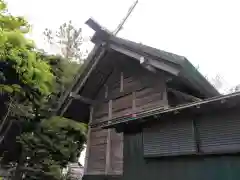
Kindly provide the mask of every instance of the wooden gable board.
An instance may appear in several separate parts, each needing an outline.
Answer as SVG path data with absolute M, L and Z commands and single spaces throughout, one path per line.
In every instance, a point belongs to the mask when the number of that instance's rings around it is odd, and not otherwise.
M 59 108 L 57 109 L 57 113 L 63 115 L 66 110 L 73 100 L 69 97 L 69 93 L 73 92 L 77 93 L 81 89 L 94 68 L 98 62 L 101 58 L 103 51 L 106 51 L 106 47 L 101 47 L 103 46 L 99 43 L 106 44 L 111 48 L 117 51 L 122 51 L 127 55 L 138 59 L 143 56 L 149 59 L 149 63 L 154 67 L 170 72 L 175 75 L 179 75 L 180 74 L 183 78 L 183 82 L 192 87 L 199 90 L 199 92 L 203 93 L 203 97 L 210 97 L 215 96 L 220 94 L 217 91 L 191 64 L 186 58 L 170 53 L 153 48 L 116 37 L 112 35 L 98 24 L 96 25 L 94 20 L 88 20 L 88 24 L 92 27 L 95 25 L 94 29 L 97 30 L 94 36 L 93 41 L 97 43 L 94 51 L 90 55 L 86 63 L 87 63 L 86 67 L 81 76 L 77 78 L 75 83 L 65 95 L 61 100 Z M 108 36 L 100 37 L 98 36 L 99 32 L 108 34 Z M 185 73 L 184 66 L 187 63 L 187 70 Z M 101 51 L 102 53 L 98 52 Z

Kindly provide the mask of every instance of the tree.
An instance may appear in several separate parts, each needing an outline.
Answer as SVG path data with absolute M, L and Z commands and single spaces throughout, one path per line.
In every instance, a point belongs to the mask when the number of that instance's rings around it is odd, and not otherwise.
M 43 121 L 40 127 L 34 134 L 30 133 L 26 133 L 21 135 L 20 139 L 25 148 L 24 147 L 27 158 L 23 170 L 27 179 L 41 179 L 48 176 L 52 178 L 59 179 L 61 178 L 61 169 L 67 166 L 68 162 L 76 162 L 83 148 L 83 144 L 86 140 L 86 130 L 85 125 L 64 118 L 54 117 L 50 119 Z
M 49 64 L 43 61 L 37 57 L 34 48 L 32 41 L 26 39 L 24 35 L 28 30 L 29 25 L 27 23 L 23 18 L 11 16 L 10 14 L 6 13 L 6 6 L 4 2 L 0 0 L 0 84 L 1 100 L 7 105 L 5 110 L 2 114 L 2 120 L 0 126 L 0 133 L 4 126 L 7 121 L 9 115 L 13 112 L 12 109 L 16 103 L 23 104 L 27 101 L 31 102 L 35 109 L 36 109 L 39 103 L 49 96 L 52 90 L 53 86 L 54 77 L 51 71 Z
M 61 57 L 50 56 L 36 50 L 33 42 L 24 36 L 28 31 L 29 26 L 23 18 L 13 16 L 7 12 L 6 5 L 2 0 L 0 0 L 0 93 L 1 91 L 0 100 L 0 113 L 1 117 L 0 126 L 0 148 L 1 164 L 12 168 L 14 179 L 19 180 L 25 176 L 25 179 L 36 179 L 37 176 L 40 179 L 59 179 L 61 174 L 61 169 L 70 161 L 75 161 L 81 150 L 86 139 L 86 126 L 71 120 L 52 116 L 51 112 L 51 108 L 55 106 L 55 101 L 72 81 L 73 77 L 68 68 L 63 68 L 63 63 L 68 62 L 69 67 L 74 65 L 69 61 L 64 61 Z M 79 66 L 75 66 L 77 70 Z
M 70 22 L 64 23 L 62 24 L 57 31 L 53 32 L 54 31 L 46 28 L 43 34 L 44 34 L 46 40 L 50 45 L 55 46 L 60 50 L 60 54 L 66 59 L 72 60 L 76 60 L 79 62 L 81 62 L 83 55 L 84 52 L 81 51 L 80 47 L 82 44 L 84 40 L 83 36 L 82 35 L 82 30 L 81 28 L 77 28 L 73 26 L 72 21 L 68 21 Z
M 48 101 L 48 105 L 49 105 L 54 109 L 57 105 L 58 101 L 58 97 L 59 98 L 62 96 L 66 89 L 68 89 L 71 84 L 72 84 L 76 74 L 80 72 L 80 67 L 82 66 L 75 61 L 70 61 L 60 56 L 48 55 L 45 54 L 47 53 L 41 52 L 37 55 L 39 56 L 49 63 L 51 67 L 51 69 L 55 77 L 54 90 L 51 95 L 51 97 Z
M 211 78 L 211 82 L 216 89 L 221 89 L 222 88 L 224 84 L 224 80 L 222 76 L 219 74 L 218 73 L 215 77 Z
M 51 117 L 48 119 L 44 119 L 41 124 L 40 128 L 36 129 L 34 133 L 27 133 L 22 137 L 21 141 L 27 151 L 28 156 L 32 164 L 31 165 L 33 168 L 35 164 L 35 169 L 42 169 L 40 173 L 25 171 L 28 175 L 28 179 L 30 179 L 29 174 L 32 178 L 33 173 L 39 177 L 40 179 L 47 176 L 54 177 L 59 180 L 61 169 L 67 166 L 68 162 L 77 162 L 80 154 L 83 148 L 83 146 L 86 140 L 86 125 L 79 123 L 73 121 L 68 119 L 57 117 Z M 58 105 L 55 103 L 61 95 L 68 87 L 72 83 L 74 75 L 70 69 L 76 69 L 75 74 L 79 66 L 76 62 L 67 61 L 67 60 L 57 56 L 48 56 L 41 54 L 51 65 L 53 74 L 57 77 L 55 83 L 55 88 L 48 101 L 44 108 L 46 109 L 53 108 Z M 45 156 L 43 155 L 38 158 L 35 156 L 40 153 L 45 152 Z M 44 161 L 46 164 L 40 163 Z M 54 144 L 59 144 L 55 147 Z M 72 68 L 73 65 L 76 68 Z M 49 155 L 53 155 L 52 157 Z
M 223 76 L 222 75 L 218 73 L 218 74 L 214 75 L 216 76 L 210 77 L 206 75 L 204 76 L 213 86 L 215 88 L 221 93 L 223 94 L 227 94 L 236 92 L 240 91 L 240 86 L 239 84 L 235 86 L 231 87 L 229 85 L 225 80 Z M 196 68 L 198 71 L 200 68 L 199 64 Z
M 24 123 L 33 125 L 32 118 L 26 116 L 26 112 L 18 114 L 15 111 L 18 105 L 26 106 L 30 113 L 34 117 L 36 125 L 40 122 L 39 111 L 41 104 L 46 101 L 53 88 L 54 77 L 51 71 L 51 68 L 48 63 L 37 57 L 36 54 L 33 42 L 29 40 L 24 36 L 28 31 L 29 25 L 22 17 L 15 17 L 8 13 L 6 8 L 6 4 L 1 0 L 0 3 L 0 79 L 1 105 L 2 112 L 1 110 L 0 135 L 1 135 L 0 142 L 4 142 L 5 146 L 1 146 L 1 148 L 8 146 L 9 147 L 11 143 L 16 144 L 14 138 L 9 142 L 4 141 L 10 130 L 11 134 L 15 124 L 20 125 Z M 5 162 L 9 159 L 11 159 L 11 155 L 15 155 L 13 151 L 5 151 L 1 152 L 11 154 L 6 156 L 4 155 L 2 160 Z M 15 157 L 17 162 L 19 165 L 19 156 L 21 156 L 23 152 L 22 148 L 18 146 L 20 148 L 16 148 L 16 154 L 20 155 Z M 19 135 L 20 131 L 16 133 L 13 136 Z M 24 118 L 19 118 L 23 116 L 24 114 Z M 8 150 L 7 148 L 2 150 Z
M 240 85 L 232 86 L 234 87 L 229 87 L 229 86 L 224 79 L 220 74 L 218 74 L 214 77 L 210 79 L 212 80 L 210 81 L 216 89 L 217 89 L 224 94 L 227 94 L 236 92 L 240 91 Z

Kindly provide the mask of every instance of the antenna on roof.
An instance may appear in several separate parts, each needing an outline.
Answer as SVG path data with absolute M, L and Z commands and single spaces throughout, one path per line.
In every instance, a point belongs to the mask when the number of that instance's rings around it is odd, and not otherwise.
M 117 34 L 122 28 L 128 18 L 133 11 L 136 6 L 138 2 L 138 0 L 136 0 L 133 4 L 129 9 L 126 15 L 116 29 L 113 33 L 114 35 L 118 35 Z

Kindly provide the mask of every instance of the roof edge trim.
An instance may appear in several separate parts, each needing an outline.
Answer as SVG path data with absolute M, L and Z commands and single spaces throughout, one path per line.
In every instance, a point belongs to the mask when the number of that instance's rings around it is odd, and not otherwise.
M 94 127 L 109 128 L 111 128 L 117 126 L 117 125 L 127 123 L 131 121 L 137 121 L 141 119 L 144 119 L 150 116 L 158 116 L 158 115 L 167 113 L 181 110 L 193 107 L 195 106 L 198 107 L 198 106 L 213 102 L 220 101 L 223 103 L 228 99 L 234 98 L 238 96 L 240 96 L 240 92 L 236 92 L 236 93 L 229 94 L 227 95 L 223 95 L 215 97 L 200 101 L 196 102 L 189 103 L 177 106 L 178 107 L 168 108 L 164 108 L 162 107 L 149 110 L 138 114 L 134 114 L 134 117 L 130 117 L 132 116 L 117 118 L 113 119 L 91 124 L 90 125 Z

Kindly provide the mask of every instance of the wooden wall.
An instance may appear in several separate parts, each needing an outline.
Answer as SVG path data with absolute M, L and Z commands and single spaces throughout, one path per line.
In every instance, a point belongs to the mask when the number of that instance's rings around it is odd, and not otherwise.
M 112 67 L 112 72 L 100 90 L 95 99 L 95 100 L 99 102 L 92 107 L 92 123 L 113 119 L 132 114 L 136 112 L 148 110 L 156 107 L 167 106 L 166 89 L 163 74 L 160 73 L 156 75 L 143 68 L 138 61 L 121 59 Z M 123 171 L 123 134 L 116 133 L 115 130 L 110 129 L 106 130 L 100 129 L 91 129 L 87 153 L 86 167 L 85 174 L 106 174 L 121 175 Z
M 120 175 L 122 174 L 123 164 L 123 134 L 121 133 L 116 133 L 114 129 L 101 129 L 91 128 L 91 131 L 90 136 L 88 140 L 89 142 L 88 144 L 85 168 L 85 174 L 92 175 L 104 175 L 102 174 L 109 175 Z
M 147 110 L 153 108 L 167 105 L 166 89 L 163 74 L 159 73 L 157 74 L 153 74 L 147 70 L 143 68 L 140 64 L 135 62 L 126 64 L 119 67 L 114 67 L 113 71 L 111 75 L 106 82 L 104 86 L 97 95 L 96 99 L 101 102 L 94 107 L 93 122 L 103 121 L 110 118 L 116 118 L 131 114 L 132 113 Z

